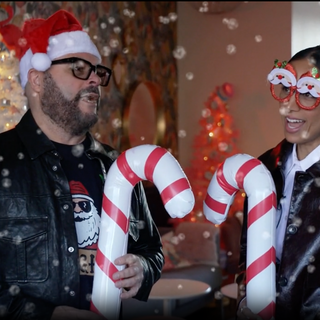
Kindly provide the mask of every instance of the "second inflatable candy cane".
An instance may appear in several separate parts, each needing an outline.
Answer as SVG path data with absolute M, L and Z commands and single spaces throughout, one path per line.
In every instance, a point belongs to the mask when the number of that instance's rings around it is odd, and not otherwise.
M 92 296 L 91 301 L 91 310 L 104 316 L 109 320 L 115 320 L 119 318 L 121 302 L 120 296 L 121 290 L 115 287 L 112 278 L 113 273 L 121 269 L 114 265 L 113 261 L 117 258 L 127 253 L 128 232 L 131 197 L 134 186 L 141 180 L 147 180 L 154 183 L 160 194 L 163 203 L 166 210 L 172 218 L 181 218 L 191 212 L 194 206 L 194 196 L 189 183 L 177 160 L 166 150 L 160 147 L 153 145 L 141 145 L 127 150 L 119 156 L 109 169 L 104 188 L 104 193 L 101 216 L 100 229 L 94 274 L 94 279 Z
M 246 271 L 247 283 L 247 305 L 255 314 L 259 314 L 263 320 L 269 320 L 274 318 L 276 293 L 275 284 L 275 224 L 276 202 L 276 192 L 273 180 L 270 173 L 266 167 L 257 159 L 245 154 L 237 154 L 224 161 L 215 173 L 209 185 L 207 195 L 203 205 L 204 214 L 208 220 L 216 224 L 222 223 L 227 217 L 228 211 L 238 190 L 243 189 L 248 197 L 247 236 L 247 258 L 246 263 L 247 267 Z

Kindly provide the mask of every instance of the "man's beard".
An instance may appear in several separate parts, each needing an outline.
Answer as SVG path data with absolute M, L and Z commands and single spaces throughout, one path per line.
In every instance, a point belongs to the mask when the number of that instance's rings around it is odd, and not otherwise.
M 84 134 L 95 125 L 98 120 L 97 114 L 92 114 L 82 113 L 78 105 L 82 95 L 89 92 L 99 94 L 99 88 L 91 86 L 78 92 L 74 99 L 70 100 L 66 99 L 49 72 L 45 72 L 44 77 L 44 87 L 43 94 L 41 98 L 42 110 L 54 123 L 72 136 L 80 136 Z

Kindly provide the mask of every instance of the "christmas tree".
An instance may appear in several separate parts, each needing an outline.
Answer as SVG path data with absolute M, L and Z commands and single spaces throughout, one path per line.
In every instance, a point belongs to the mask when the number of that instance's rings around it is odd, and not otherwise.
M 233 95 L 233 89 L 232 85 L 228 83 L 224 83 L 221 87 L 217 87 L 210 95 L 204 105 L 199 123 L 201 127 L 199 134 L 195 138 L 193 144 L 193 157 L 191 161 L 191 165 L 184 170 L 188 178 L 195 196 L 195 205 L 193 211 L 179 221 L 204 222 L 208 222 L 203 213 L 203 202 L 207 194 L 207 190 L 210 182 L 219 165 L 227 158 L 240 152 L 237 146 L 238 131 L 234 127 L 233 119 L 228 110 L 228 101 Z M 228 214 L 242 214 L 242 209 L 245 193 L 241 191 L 236 194 Z M 176 224 L 180 222 L 176 219 L 172 223 Z
M 18 123 L 22 116 L 27 110 L 27 101 L 24 95 L 23 90 L 20 84 L 19 75 L 19 62 L 12 51 L 8 51 L 5 46 L 1 45 L 0 48 L 0 132 L 8 130 L 14 127 Z

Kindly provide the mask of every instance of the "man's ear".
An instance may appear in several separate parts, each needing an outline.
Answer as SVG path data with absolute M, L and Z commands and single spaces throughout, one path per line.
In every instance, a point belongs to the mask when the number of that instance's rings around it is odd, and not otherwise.
M 36 93 L 40 92 L 42 80 L 43 78 L 43 72 L 35 70 L 36 69 L 31 68 L 28 72 L 28 81 L 33 91 L 38 92 Z

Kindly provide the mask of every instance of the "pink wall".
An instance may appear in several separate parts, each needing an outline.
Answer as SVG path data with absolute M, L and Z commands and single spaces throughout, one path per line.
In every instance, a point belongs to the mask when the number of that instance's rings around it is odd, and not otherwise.
M 291 2 L 244 2 L 234 10 L 230 12 L 217 14 L 200 13 L 187 2 L 178 1 L 178 46 L 183 46 L 187 54 L 178 61 L 178 130 L 184 130 L 187 136 L 179 138 L 179 162 L 183 168 L 189 165 L 192 154 L 192 144 L 194 137 L 199 131 L 200 127 L 198 123 L 204 103 L 216 87 L 228 82 L 234 86 L 234 95 L 228 102 L 230 112 L 234 119 L 235 126 L 240 132 L 238 141 L 241 152 L 257 157 L 265 150 L 274 146 L 283 136 L 277 102 L 272 99 L 266 79 L 275 59 L 285 60 L 290 58 L 291 50 Z M 224 18 L 237 20 L 238 28 L 231 30 L 222 22 Z M 227 54 L 226 47 L 230 44 L 236 45 L 236 51 L 234 55 Z M 193 73 L 193 79 L 189 81 L 185 75 L 189 72 Z M 254 40 L 257 35 L 261 36 L 261 43 Z

